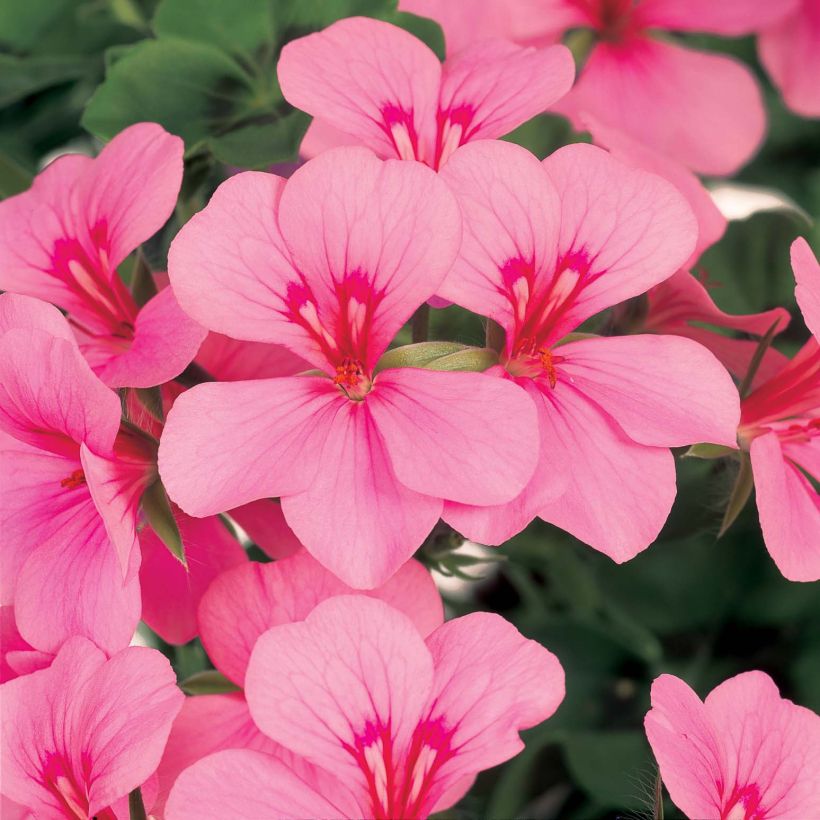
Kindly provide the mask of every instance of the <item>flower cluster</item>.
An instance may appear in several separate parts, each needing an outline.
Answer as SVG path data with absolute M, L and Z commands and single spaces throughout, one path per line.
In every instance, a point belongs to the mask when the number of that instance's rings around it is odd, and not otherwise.
M 287 102 L 315 117 L 301 145 L 305 162 L 288 178 L 254 170 L 230 175 L 172 238 L 166 273 L 151 270 L 141 249 L 174 213 L 183 179 L 183 142 L 154 123 L 132 124 L 93 158 L 67 154 L 48 164 L 28 191 L 0 202 L 0 473 L 3 816 L 97 818 L 417 818 L 451 807 L 469 791 L 478 773 L 514 757 L 524 746 L 518 733 L 550 718 L 565 698 L 565 675 L 557 656 L 495 613 L 475 612 L 447 620 L 433 576 L 414 556 L 442 526 L 483 545 L 500 546 L 539 517 L 621 564 L 654 543 L 676 499 L 676 447 L 733 466 L 755 497 L 765 542 L 780 573 L 794 582 L 820 580 L 820 266 L 805 239 L 791 246 L 795 294 L 811 337 L 790 360 L 770 345 L 790 319 L 784 308 L 738 317 L 721 312 L 690 269 L 727 226 L 696 174 L 730 174 L 750 158 L 763 137 L 764 115 L 756 80 L 739 63 L 671 43 L 663 30 L 758 34 L 762 60 L 794 110 L 817 115 L 817 2 L 485 1 L 479 15 L 465 3 L 403 0 L 402 7 L 440 19 L 450 50 L 444 63 L 419 39 L 390 23 L 354 16 L 286 44 L 277 68 Z M 755 820 L 820 816 L 820 717 L 782 698 L 771 677 L 751 671 L 723 682 L 702 703 L 681 679 L 664 674 L 655 681 L 645 729 L 672 800 L 688 817 Z M 199 638 L 213 666 L 211 693 L 184 697 L 170 664 L 158 649 L 129 645 L 140 620 L 171 646 Z M 501 138 L 547 108 L 562 114 L 596 142 L 563 146 L 544 160 Z M 485 347 L 428 338 L 428 314 L 445 306 L 481 317 L 487 330 Z M 573 54 L 558 42 L 571 28 L 591 45 L 576 82 Z M 262 550 L 248 556 L 245 534 Z

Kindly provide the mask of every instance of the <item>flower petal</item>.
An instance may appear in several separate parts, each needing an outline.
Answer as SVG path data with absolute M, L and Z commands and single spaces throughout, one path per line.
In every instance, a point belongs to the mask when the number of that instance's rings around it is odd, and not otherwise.
M 441 66 L 437 57 L 425 44 L 404 30 L 386 22 L 362 17 L 353 17 L 336 22 L 322 31 L 291 41 L 282 49 L 277 71 L 282 93 L 291 104 L 343 132 L 352 136 L 384 157 L 414 158 L 423 159 L 432 143 L 441 72 Z
M 737 389 L 727 371 L 706 348 L 690 340 L 677 336 L 637 335 L 631 336 L 586 339 L 561 346 L 558 350 L 565 360 L 559 367 L 576 389 L 602 407 L 634 441 L 647 445 L 672 447 L 702 442 L 736 446 L 740 407 Z
M 820 342 L 820 264 L 814 255 L 805 239 L 798 237 L 791 246 L 791 262 L 796 281 L 795 295 L 807 326 L 816 339 Z
M 385 444 L 397 477 L 405 486 L 428 495 L 468 504 L 498 504 L 512 500 L 523 490 L 532 476 L 538 457 L 537 417 L 533 403 L 514 382 L 480 373 L 433 371 L 412 368 L 384 370 L 378 376 L 368 405 Z
M 719 4 L 709 0 L 645 0 L 637 10 L 642 25 L 673 30 L 706 32 L 728 36 L 740 36 L 755 33 L 760 29 L 777 21 L 794 10 L 801 0 L 781 0 L 777 3 L 761 3 L 756 0 L 722 0 Z
M 279 559 L 287 557 L 302 549 L 302 545 L 285 520 L 280 503 L 271 499 L 260 499 L 233 509 L 228 512 L 230 518 L 238 524 L 247 534 L 251 540 L 273 559 Z
M 188 514 L 201 517 L 226 511 L 253 500 L 299 491 L 310 485 L 321 462 L 319 458 L 333 418 L 346 400 L 329 380 L 302 376 L 242 382 L 201 384 L 183 393 L 169 412 L 159 448 L 159 471 L 170 497 Z
M 820 579 L 820 497 L 809 481 L 784 455 L 776 433 L 771 432 L 756 438 L 751 443 L 750 452 L 755 483 L 756 501 L 766 547 L 783 575 L 791 581 L 814 581 Z
M 319 562 L 351 587 L 369 589 L 382 584 L 408 560 L 433 528 L 442 511 L 442 500 L 412 491 L 402 484 L 394 473 L 385 443 L 372 416 L 367 398 L 364 402 L 347 401 L 328 425 L 324 448 L 317 456 L 316 463 L 322 465 L 312 483 L 304 492 L 282 498 L 282 507 L 286 520 L 305 547 Z

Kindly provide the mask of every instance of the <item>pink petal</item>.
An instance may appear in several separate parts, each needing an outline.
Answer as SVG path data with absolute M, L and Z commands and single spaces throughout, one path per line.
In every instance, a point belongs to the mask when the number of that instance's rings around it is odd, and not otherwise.
M 782 574 L 791 581 L 812 581 L 820 579 L 820 497 L 809 481 L 784 455 L 776 433 L 771 432 L 752 440 L 750 451 L 755 482 L 756 500 L 762 531 L 767 548 Z
M 299 146 L 299 156 L 307 160 L 316 156 L 324 151 L 335 147 L 360 145 L 361 141 L 358 138 L 337 129 L 323 120 L 319 117 L 314 117 L 311 122 Z
M 13 606 L 0 606 L 0 684 L 16 677 L 49 666 L 54 656 L 33 649 L 18 632 Z
M 461 220 L 459 209 L 447 186 L 433 171 L 419 163 L 383 162 L 363 148 L 341 148 L 324 153 L 293 173 L 281 197 L 280 226 L 309 292 L 302 313 L 312 301 L 321 323 L 340 344 L 340 336 L 350 334 L 365 370 L 369 372 L 398 331 L 422 303 L 434 294 L 455 260 L 461 240 Z M 315 341 L 316 353 L 309 359 L 315 362 L 326 358 Z M 355 307 L 365 317 L 349 316 Z M 301 294 L 306 287 L 292 283 Z
M 283 820 L 302 820 L 309 817 L 318 820 L 337 820 L 345 815 L 333 799 L 335 795 L 324 796 L 275 757 L 250 750 L 235 749 L 218 752 L 200 761 L 183 772 L 177 780 L 167 804 L 166 820 L 188 820 L 193 817 L 203 820 L 246 820 L 250 818 L 274 817 Z
M 14 328 L 0 337 L 0 427 L 14 437 L 40 448 L 66 453 L 77 447 L 72 442 L 85 442 L 94 452 L 110 452 L 120 422 L 120 403 L 116 395 L 95 377 L 74 344 L 64 339 L 51 337 L 45 331 Z
M 94 519 L 89 521 L 81 539 L 68 539 L 68 533 L 59 533 L 32 552 L 23 565 L 15 585 L 14 606 L 20 634 L 33 646 L 43 651 L 55 652 L 70 636 L 85 635 L 107 652 L 115 652 L 129 644 L 140 616 L 140 591 L 136 571 L 139 554 L 134 552 L 128 581 L 124 581 L 119 561 L 102 523 L 93 510 Z
M 207 332 L 183 312 L 177 302 L 171 289 L 167 287 L 150 300 L 140 311 L 136 320 L 134 340 L 126 351 L 120 355 L 110 356 L 105 364 L 94 369 L 100 379 L 111 387 L 150 387 L 169 381 L 179 375 L 193 359 Z
M 42 330 L 51 336 L 65 340 L 75 344 L 75 337 L 66 319 L 60 311 L 52 305 L 39 299 L 12 293 L 5 293 L 0 298 L 0 336 L 13 328 Z
M 627 164 L 653 173 L 671 182 L 686 199 L 696 217 L 698 226 L 698 242 L 685 266 L 694 265 L 704 250 L 718 241 L 725 232 L 728 222 L 718 209 L 708 191 L 694 174 L 677 161 L 658 152 L 616 129 L 604 126 L 593 117 L 584 117 L 585 125 L 592 134 L 596 144 L 608 149 L 613 156 Z
M 51 163 L 36 177 L 29 191 L 6 199 L 0 205 L 0 289 L 56 303 L 69 310 L 82 309 L 86 302 L 61 279 L 50 274 L 53 269 L 53 252 L 55 244 L 69 233 L 76 236 L 82 232 L 83 213 L 78 203 L 78 191 L 83 176 L 93 166 L 93 160 L 85 156 L 75 155 L 63 155 Z
M 282 507 L 286 520 L 305 547 L 319 562 L 351 587 L 369 589 L 384 583 L 417 549 L 436 523 L 442 511 L 442 500 L 414 492 L 399 481 L 391 465 L 386 444 L 370 411 L 369 401 L 357 402 L 345 400 L 331 421 L 326 422 L 324 449 L 315 453 L 316 464 L 321 466 L 312 483 L 303 493 L 282 497 Z
M 448 116 L 459 138 L 451 148 L 469 140 L 499 138 L 548 108 L 570 90 L 574 79 L 575 67 L 571 53 L 565 46 L 553 46 L 542 49 L 516 46 L 504 39 L 483 41 L 458 53 L 444 64 L 439 105 L 440 117 Z M 442 159 L 442 164 L 449 154 L 445 130 Z M 458 125 L 464 121 L 463 131 Z
M 142 560 L 140 568 L 140 583 L 142 591 L 142 620 L 166 642 L 181 645 L 193 639 L 199 632 L 196 615 L 199 603 L 212 581 L 230 568 L 247 563 L 247 556 L 243 548 L 230 533 L 226 525 L 216 517 L 192 518 L 179 511 L 175 511 L 175 519 L 181 535 L 188 567 L 184 567 L 148 525 L 143 528 L 139 537 Z
M 642 444 L 656 446 L 682 446 L 702 441 L 736 447 L 741 403 L 734 382 L 725 369 L 706 348 L 690 340 L 677 336 L 637 335 L 631 336 L 586 339 L 560 346 L 559 351 L 565 360 L 560 367 L 574 387 L 596 403 L 615 420 L 629 437 Z
M 319 603 L 333 596 L 354 593 L 352 589 L 326 570 L 305 551 L 271 564 L 249 563 L 223 573 L 213 582 L 203 598 L 199 610 L 199 622 L 203 644 L 211 660 L 220 671 L 239 685 L 243 685 L 250 655 L 259 636 L 273 626 L 303 620 Z M 438 627 L 443 619 L 442 602 L 428 571 L 411 559 L 385 585 L 368 592 L 371 596 L 385 600 L 412 620 L 423 636 Z
M 432 496 L 469 504 L 498 504 L 512 500 L 523 490 L 532 476 L 538 457 L 537 416 L 532 402 L 514 382 L 478 373 L 433 371 L 410 368 L 384 370 L 379 374 L 368 404 L 390 457 L 391 463 L 400 482 L 411 489 Z
M 791 246 L 791 262 L 796 281 L 795 296 L 809 330 L 820 342 L 820 265 L 814 255 L 805 239 L 798 237 Z
M 493 318 L 509 330 L 514 325 L 514 307 L 503 288 L 502 271 L 510 260 L 535 260 L 538 270 L 547 269 L 550 274 L 556 260 L 556 246 L 561 207 L 554 188 L 537 159 L 525 149 L 511 143 L 486 141 L 462 146 L 442 169 L 441 175 L 456 196 L 464 218 L 464 233 L 460 253 L 451 271 L 438 291 L 439 295 L 476 313 Z
M 712 0 L 643 0 L 637 12 L 642 25 L 673 30 L 706 32 L 728 36 L 741 36 L 753 33 L 777 21 L 794 10 L 801 0 L 779 0 L 775 3 L 761 3 L 756 0 L 723 0 L 717 3 Z
M 170 134 L 157 124 L 148 122 L 132 125 L 121 132 L 108 143 L 83 177 L 79 187 L 77 204 L 90 229 L 101 222 L 106 225 L 109 244 L 108 252 L 113 270 L 131 251 L 161 228 L 173 212 L 182 181 L 184 144 L 180 138 Z
M 281 89 L 288 102 L 358 140 L 382 156 L 406 159 L 428 159 L 433 139 L 441 73 L 440 61 L 427 46 L 404 30 L 385 22 L 357 16 L 339 21 L 320 32 L 291 41 L 282 49 L 277 69 Z
M 660 768 L 660 774 L 674 804 L 690 818 L 720 817 L 722 806 L 717 783 L 724 781 L 726 764 L 723 748 L 697 695 L 680 679 L 671 675 L 662 675 L 653 682 L 651 692 L 652 708 L 646 716 L 644 724 L 648 739 Z
M 300 491 L 310 485 L 320 464 L 320 457 L 331 423 L 346 401 L 330 380 L 309 377 L 287 377 L 255 381 L 201 384 L 183 393 L 169 412 L 159 448 L 159 471 L 170 496 L 187 514 L 199 516 L 213 515 L 257 499 Z
M 558 193 L 561 204 L 561 219 L 558 246 L 559 257 L 569 266 L 564 275 L 576 270 L 574 265 L 588 266 L 580 291 L 568 304 L 560 303 L 563 313 L 555 318 L 551 338 L 558 340 L 589 317 L 628 298 L 638 295 L 672 275 L 690 257 L 697 235 L 696 221 L 689 206 L 674 186 L 660 177 L 623 164 L 601 149 L 589 145 L 575 144 L 559 149 L 544 161 L 543 165 Z M 564 286 L 560 276 L 551 286 L 559 297 Z
M 276 755 L 280 747 L 260 732 L 253 722 L 244 697 L 240 692 L 217 695 L 203 695 L 186 698 L 174 722 L 157 771 L 159 782 L 159 795 L 152 813 L 159 817 L 165 816 L 163 810 L 170 791 L 181 773 L 198 761 L 218 751 L 226 749 L 249 749 Z
M 602 42 L 595 46 L 574 89 L 556 106 L 556 110 L 569 116 L 576 127 L 582 127 L 584 114 L 591 115 L 607 126 L 620 130 L 699 173 L 711 175 L 730 175 L 750 159 L 759 147 L 765 132 L 765 113 L 758 84 L 748 67 L 728 56 L 700 52 L 643 36 L 633 36 L 619 43 Z
M 820 815 L 820 715 L 780 697 L 776 684 L 764 672 L 752 671 L 731 678 L 713 690 L 704 701 L 705 712 L 726 751 L 724 807 L 731 805 L 733 784 L 737 784 L 742 793 L 745 786 L 760 801 L 758 811 L 762 817 L 806 818 Z
M 209 373 L 220 381 L 237 381 L 251 379 L 259 379 L 293 375 L 310 369 L 311 365 L 285 347 L 257 342 L 236 340 L 218 333 L 208 333 L 197 354 L 196 361 Z
M 670 511 L 676 492 L 674 459 L 668 449 L 641 445 L 630 439 L 604 410 L 574 387 L 560 381 L 554 391 L 544 393 L 550 427 L 547 434 L 552 440 L 552 447 L 541 455 L 554 469 L 569 473 L 567 491 L 556 501 L 547 504 L 538 512 L 541 518 L 562 528 L 619 563 L 628 560 L 649 546 L 656 538 Z
M 285 520 L 280 503 L 271 499 L 260 499 L 230 510 L 229 515 L 268 556 L 274 559 L 279 559 L 287 557 L 302 549 L 302 545 Z
M 758 38 L 758 48 L 761 61 L 783 95 L 785 102 L 792 110 L 805 117 L 820 117 L 820 92 L 817 81 L 820 68 L 820 4 L 815 0 L 803 0 L 796 12 L 760 34 Z
M 255 645 L 246 677 L 246 694 L 253 719 L 265 734 L 311 762 L 328 770 L 363 795 L 368 793 L 365 754 L 355 749 L 369 749 L 378 758 L 380 748 L 400 754 L 415 728 L 434 681 L 432 656 L 409 619 L 383 602 L 363 596 L 337 596 L 318 605 L 303 622 L 279 626 L 263 634 Z
M 303 328 L 288 319 L 285 301 L 288 281 L 298 278 L 280 233 L 277 218 L 280 198 L 286 181 L 268 173 L 246 172 L 231 177 L 219 186 L 206 207 L 185 224 L 171 244 L 168 260 L 170 282 L 180 306 L 193 319 L 209 329 L 238 339 L 282 343 L 301 353 L 309 338 Z
M 557 658 L 537 642 L 525 639 L 513 626 L 497 615 L 486 613 L 473 613 L 444 624 L 428 638 L 427 645 L 433 657 L 435 675 L 427 720 L 433 723 L 439 720 L 455 730 L 449 742 L 455 753 L 439 770 L 436 777 L 436 790 L 439 794 L 481 770 L 494 766 L 512 757 L 525 747 L 517 733 L 549 718 L 559 706 L 565 695 L 564 672 Z M 450 807 L 438 802 L 437 809 Z

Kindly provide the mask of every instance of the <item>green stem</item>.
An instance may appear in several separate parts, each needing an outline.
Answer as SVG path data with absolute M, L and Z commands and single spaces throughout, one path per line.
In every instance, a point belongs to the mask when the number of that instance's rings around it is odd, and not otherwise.
M 417 309 L 412 318 L 411 323 L 412 343 L 427 342 L 429 334 L 429 324 L 430 308 L 428 304 L 424 303 Z

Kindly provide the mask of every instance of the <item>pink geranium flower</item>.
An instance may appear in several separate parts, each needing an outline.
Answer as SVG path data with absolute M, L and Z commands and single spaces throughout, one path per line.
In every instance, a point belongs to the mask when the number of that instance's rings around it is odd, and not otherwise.
M 87 639 L 75 636 L 63 646 L 51 667 L 3 684 L 0 691 L 2 710 L 2 731 L 0 735 L 3 796 L 31 812 L 31 816 L 46 818 L 98 818 L 108 820 L 129 815 L 111 807 L 147 780 L 156 769 L 173 720 L 184 699 L 168 661 L 156 650 L 133 647 L 124 649 L 109 659 Z
M 702 702 L 685 682 L 672 675 L 662 675 L 652 684 L 652 707 L 645 719 L 646 732 L 659 766 L 662 779 L 675 805 L 692 820 L 800 820 L 820 816 L 820 716 L 783 698 L 770 677 L 762 672 L 754 671 L 735 676 L 716 687 Z
M 742 380 L 746 375 L 758 345 L 757 340 L 733 338 L 710 328 L 734 330 L 761 338 L 774 326 L 777 334 L 787 327 L 790 321 L 789 313 L 781 307 L 755 314 L 731 315 L 718 308 L 704 283 L 687 271 L 681 269 L 668 279 L 652 288 L 647 294 L 646 312 L 633 323 L 633 329 L 639 332 L 680 335 L 693 339 L 709 349 L 733 375 Z M 786 357 L 771 346 L 766 352 L 758 369 L 755 383 L 769 379 L 786 364 Z
M 319 604 L 302 622 L 273 627 L 256 640 L 244 683 L 252 718 L 264 734 L 319 769 L 318 780 L 274 756 L 247 750 L 222 751 L 200 761 L 179 776 L 166 807 L 169 820 L 192 817 L 211 818 L 229 816 L 418 818 L 453 805 L 466 792 L 478 772 L 507 760 L 524 748 L 517 732 L 548 719 L 564 697 L 564 675 L 558 660 L 542 646 L 526 639 L 499 616 L 478 612 L 443 624 L 424 641 L 411 619 L 384 602 L 361 596 L 338 596 Z
M 517 46 L 499 39 L 485 40 L 447 60 L 444 66 L 426 45 L 402 29 L 382 21 L 359 17 L 340 20 L 323 31 L 292 41 L 283 48 L 277 70 L 283 94 L 291 104 L 316 117 L 303 143 L 302 154 L 309 157 L 332 145 L 351 143 L 366 145 L 383 157 L 419 160 L 438 170 L 457 147 L 472 140 L 501 137 L 554 103 L 571 88 L 575 69 L 570 53 L 563 45 L 540 49 Z
M 565 339 L 590 316 L 648 289 L 671 275 L 692 251 L 696 230 L 692 213 L 675 189 L 659 177 L 623 165 L 602 150 L 585 144 L 565 147 L 541 163 L 522 147 L 500 142 L 484 142 L 462 148 L 441 173 L 463 207 L 465 234 L 459 259 L 439 291 L 441 296 L 498 322 L 507 334 L 501 351 L 502 375 L 522 386 L 538 411 L 541 435 L 539 463 L 527 489 L 511 505 L 480 508 L 448 503 L 443 517 L 463 535 L 483 543 L 499 544 L 521 529 L 536 515 L 557 525 L 621 563 L 653 542 L 667 517 L 675 495 L 675 465 L 669 448 L 703 440 L 735 446 L 739 398 L 729 375 L 706 348 L 678 336 L 639 335 L 624 337 Z
M 321 602 L 335 596 L 349 594 L 354 591 L 325 569 L 303 549 L 297 555 L 269 564 L 250 563 L 223 573 L 211 585 L 199 606 L 199 631 L 204 646 L 215 667 L 239 687 L 243 687 L 251 654 L 258 637 L 273 626 L 301 621 Z M 179 773 L 201 758 L 223 749 L 253 749 L 276 755 L 295 766 L 296 758 L 260 731 L 251 717 L 244 692 L 198 696 L 187 699 L 174 725 L 159 770 L 160 798 L 163 802 Z M 402 566 L 388 582 L 367 594 L 385 601 L 412 620 L 422 637 L 426 637 L 443 622 L 442 602 L 430 574 L 416 561 L 411 560 Z M 310 773 L 310 767 L 300 760 L 303 770 Z
M 514 386 L 480 373 L 377 367 L 380 358 L 398 330 L 438 288 L 456 256 L 460 241 L 460 217 L 456 203 L 441 178 L 420 163 L 383 162 L 364 148 L 340 148 L 312 160 L 286 181 L 266 173 L 241 173 L 222 184 L 207 207 L 185 226 L 172 245 L 169 269 L 172 285 L 183 307 L 208 328 L 239 338 L 287 345 L 319 370 L 319 374 L 196 386 L 178 398 L 168 417 L 159 452 L 159 470 L 172 499 L 191 516 L 211 515 L 260 498 L 281 497 L 283 515 L 298 538 L 321 563 L 353 587 L 370 588 L 384 582 L 422 542 L 441 515 L 444 499 L 476 504 L 501 504 L 515 497 L 530 479 L 538 450 L 533 406 Z
M 694 50 L 674 43 L 666 33 L 696 31 L 728 36 L 747 35 L 773 24 L 800 1 L 760 2 L 756 0 L 571 0 L 488 0 L 473 8 L 473 14 L 459 16 L 446 9 L 450 0 L 402 0 L 401 8 L 443 19 L 448 40 L 466 41 L 470 30 L 481 32 L 484 27 L 473 18 L 485 14 L 492 20 L 504 17 L 499 34 L 523 45 L 553 43 L 569 30 L 589 29 L 596 39 L 573 90 L 552 109 L 568 116 L 576 128 L 585 129 L 584 117 L 592 115 L 604 125 L 619 130 L 697 172 L 712 175 L 731 174 L 752 157 L 764 137 L 765 112 L 758 84 L 748 67 L 731 57 Z
M 783 575 L 792 581 L 812 581 L 820 579 L 820 496 L 811 481 L 820 480 L 820 266 L 805 240 L 801 238 L 792 244 L 791 259 L 797 285 L 795 293 L 807 325 L 813 336 L 792 359 L 771 378 L 760 385 L 743 400 L 739 437 L 742 447 L 749 450 L 754 477 L 757 505 L 766 546 Z
M 770 26 L 761 31 L 758 38 L 758 50 L 762 63 L 781 92 L 786 103 L 792 110 L 805 117 L 820 117 L 820 20 L 820 0 L 800 0 L 796 3 L 790 2 L 784 4 L 784 15 Z
M 143 490 L 155 476 L 154 455 L 146 439 L 121 426 L 119 397 L 95 376 L 80 353 L 67 322 L 55 307 L 28 297 L 7 294 L 0 297 L 0 450 L 4 464 L 0 476 L 0 526 L 4 538 L 0 576 L 1 603 L 14 605 L 16 623 L 23 638 L 35 649 L 53 654 L 68 637 L 78 634 L 87 636 L 108 652 L 127 646 L 139 617 L 138 551 L 136 529 L 137 506 Z
M 143 123 L 131 126 L 114 138 L 95 160 L 79 155 L 60 156 L 36 178 L 31 190 L 0 203 L 0 289 L 51 301 L 66 312 L 81 349 L 96 374 L 110 387 L 149 387 L 177 376 L 194 357 L 205 332 L 180 310 L 171 290 L 163 290 L 140 309 L 118 275 L 117 268 L 133 250 L 159 230 L 173 212 L 182 179 L 182 141 L 155 124 Z

